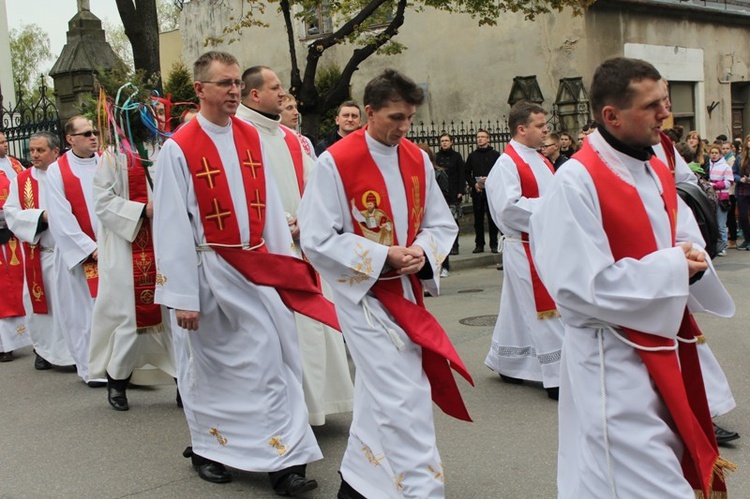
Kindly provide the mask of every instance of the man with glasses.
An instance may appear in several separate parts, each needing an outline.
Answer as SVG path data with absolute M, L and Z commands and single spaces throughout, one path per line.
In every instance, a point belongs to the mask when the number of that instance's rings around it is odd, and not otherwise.
M 304 258 L 299 243 L 300 236 L 297 220 L 299 205 L 305 185 L 314 165 L 312 158 L 304 153 L 303 145 L 298 135 L 291 129 L 279 124 L 285 93 L 278 76 L 272 69 L 264 66 L 254 66 L 244 71 L 243 80 L 245 87 L 242 92 L 242 101 L 235 116 L 254 125 L 258 130 L 265 154 L 273 171 L 294 243 L 294 252 L 298 257 Z M 303 364 L 303 385 L 310 424 L 316 427 L 325 424 L 326 415 L 352 411 L 353 389 L 345 347 L 341 333 L 300 314 L 295 315 Z M 321 283 L 329 295 L 330 289 L 327 283 Z
M 556 172 L 562 164 L 569 159 L 569 158 L 560 152 L 560 136 L 556 133 L 553 132 L 548 134 L 543 145 L 542 144 L 541 151 L 542 153 L 552 164 Z
M 554 170 L 550 162 L 537 150 L 549 141 L 545 110 L 540 105 L 520 101 L 511 108 L 508 121 L 512 139 L 487 179 L 487 194 L 491 213 L 505 236 L 503 250 L 504 274 L 499 313 L 485 365 L 500 375 L 503 381 L 517 385 L 526 380 L 541 382 L 550 398 L 558 399 L 560 355 L 564 328 L 555 305 L 538 277 L 530 251 L 530 241 L 536 236 L 530 231 L 529 221 L 553 178 Z
M 106 379 L 91 379 L 88 372 L 91 319 L 94 302 L 98 289 L 97 247 L 96 236 L 98 221 L 95 214 L 92 184 L 98 164 L 99 132 L 95 130 L 91 121 L 82 116 L 74 116 L 67 121 L 64 129 L 67 141 L 71 148 L 49 167 L 47 172 L 49 227 L 56 243 L 55 260 L 55 283 L 56 309 L 64 328 L 70 350 L 76 364 L 78 375 L 91 387 L 102 387 L 106 385 Z
M 199 114 L 164 143 L 157 163 L 155 184 L 154 241 L 157 269 L 155 301 L 170 308 L 177 375 L 192 443 L 182 455 L 189 457 L 200 478 L 218 484 L 233 480 L 225 465 L 242 470 L 268 473 L 274 491 L 280 495 L 297 495 L 317 487 L 316 481 L 305 477 L 307 463 L 323 458 L 308 421 L 302 385 L 302 365 L 293 310 L 300 310 L 297 299 L 303 293 L 312 315 L 325 309 L 333 315 L 333 306 L 312 293 L 314 272 L 308 264 L 292 254 L 292 240 L 275 180 L 255 128 L 235 117 L 243 84 L 237 58 L 225 52 L 211 51 L 200 56 L 194 64 L 194 88 L 201 104 Z

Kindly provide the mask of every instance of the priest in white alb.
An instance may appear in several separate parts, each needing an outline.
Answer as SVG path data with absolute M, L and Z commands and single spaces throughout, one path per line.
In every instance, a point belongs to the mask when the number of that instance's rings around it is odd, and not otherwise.
M 47 198 L 50 230 L 56 242 L 55 261 L 55 280 L 54 307 L 64 328 L 70 351 L 73 356 L 79 376 L 91 387 L 106 387 L 106 380 L 102 378 L 91 378 L 88 373 L 91 316 L 98 286 L 96 233 L 98 229 L 98 222 L 95 215 L 92 182 L 98 163 L 98 133 L 91 121 L 82 116 L 74 116 L 67 121 L 65 127 L 66 139 L 72 148 L 49 167 L 47 174 L 48 197 Z
M 308 422 L 302 387 L 302 365 L 292 309 L 305 312 L 336 326 L 335 310 L 314 287 L 314 272 L 308 264 L 292 254 L 292 240 L 281 203 L 255 128 L 233 116 L 240 102 L 241 74 L 237 60 L 228 53 L 212 51 L 201 55 L 194 64 L 194 87 L 201 104 L 200 113 L 165 142 L 156 165 L 154 226 L 157 272 L 156 302 L 171 308 L 173 339 L 178 378 L 193 445 L 185 451 L 202 479 L 223 484 L 232 478 L 225 466 L 249 471 L 268 472 L 275 493 L 293 496 L 318 487 L 316 481 L 305 477 L 307 463 L 323 457 Z
M 531 221 L 533 255 L 541 277 L 557 305 L 566 326 L 562 357 L 559 414 L 558 489 L 560 498 L 599 497 L 725 497 L 724 471 L 734 466 L 719 457 L 695 344 L 699 333 L 689 319 L 689 314 L 703 311 L 731 317 L 735 307 L 702 248 L 703 241 L 692 213 L 677 195 L 672 171 L 652 154 L 664 120 L 669 116 L 666 92 L 660 83 L 661 75 L 651 64 L 637 59 L 617 58 L 603 62 L 594 73 L 590 94 L 598 130 L 588 136 L 581 150 L 559 170 Z
M 431 398 L 448 415 L 470 421 L 451 369 L 472 380 L 442 327 L 423 305 L 423 287 L 433 295 L 438 293 L 441 264 L 451 248 L 458 230 L 434 177 L 434 169 L 426 154 L 404 137 L 425 94 L 412 80 L 393 70 L 387 70 L 366 84 L 364 95 L 368 125 L 333 144 L 319 158 L 300 205 L 299 214 L 302 249 L 324 279 L 331 284 L 344 336 L 356 367 L 353 420 L 340 471 L 342 478 L 338 499 L 381 498 L 443 498 L 445 471 L 437 448 Z
M 314 165 L 312 159 L 306 154 L 302 143 L 296 132 L 280 124 L 281 105 L 286 94 L 277 75 L 272 69 L 262 66 L 254 66 L 242 73 L 245 86 L 236 116 L 254 125 L 258 130 L 270 168 L 281 195 L 282 204 L 290 227 L 296 256 L 304 258 L 299 244 L 298 211 L 305 184 Z M 341 333 L 303 315 L 295 314 L 303 365 L 303 387 L 311 425 L 318 426 L 325 424 L 326 415 L 352 411 L 353 387 L 343 337 Z M 330 286 L 323 280 L 322 285 L 325 294 L 330 297 Z
M 537 274 L 530 248 L 530 241 L 534 236 L 529 227 L 529 220 L 549 188 L 555 171 L 553 165 L 538 151 L 544 144 L 548 131 L 545 110 L 539 105 L 523 101 L 512 106 L 508 120 L 512 139 L 490 172 L 485 185 L 491 216 L 503 235 L 503 280 L 499 313 L 485 365 L 499 374 L 506 383 L 519 384 L 526 380 L 541 382 L 550 398 L 557 400 L 558 396 L 560 361 L 564 327 L 554 303 Z
M 53 366 L 70 366 L 75 363 L 68 346 L 59 317 L 54 308 L 55 283 L 54 278 L 55 241 L 49 229 L 47 207 L 47 168 L 56 161 L 59 153 L 60 141 L 58 135 L 45 131 L 33 134 L 29 140 L 29 148 L 33 166 L 23 172 L 11 182 L 10 191 L 4 210 L 9 227 L 24 246 L 26 284 L 30 298 L 29 305 L 31 314 L 27 324 L 35 352 L 35 370 L 49 370 Z

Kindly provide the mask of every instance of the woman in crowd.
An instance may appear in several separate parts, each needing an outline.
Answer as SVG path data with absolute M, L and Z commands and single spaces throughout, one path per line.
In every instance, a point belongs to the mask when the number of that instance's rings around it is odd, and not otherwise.
M 732 170 L 723 157 L 720 144 L 713 144 L 708 147 L 709 161 L 710 164 L 708 168 L 709 180 L 717 195 L 719 202 L 717 209 L 717 220 L 719 228 L 720 236 L 719 246 L 717 256 L 726 256 L 726 251 L 728 242 L 727 217 L 730 205 L 729 194 L 729 189 L 734 180 Z
M 750 242 L 750 207 L 750 134 L 745 139 L 741 154 L 737 154 L 732 168 L 734 180 L 736 184 L 735 195 L 739 213 L 739 224 L 744 240 L 741 244 L 737 245 L 735 249 L 742 250 L 750 250 L 747 243 Z
M 698 131 L 693 130 L 687 134 L 686 141 L 691 148 L 695 154 L 695 161 L 700 165 L 702 169 L 707 170 L 708 157 L 707 156 L 704 143 Z

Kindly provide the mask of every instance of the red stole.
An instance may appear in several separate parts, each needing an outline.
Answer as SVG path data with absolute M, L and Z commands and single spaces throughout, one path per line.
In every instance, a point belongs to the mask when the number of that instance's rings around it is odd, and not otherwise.
M 522 232 L 521 236 L 523 243 L 522 243 L 529 264 L 532 286 L 537 314 L 537 318 L 541 320 L 555 318 L 559 317 L 555 302 L 550 295 L 538 275 L 531 251 L 528 233 Z M 505 153 L 509 155 L 515 164 L 520 178 L 522 196 L 530 199 L 539 198 L 539 191 L 537 182 L 531 166 L 523 160 L 510 143 L 505 149 Z M 539 154 L 548 168 L 554 174 L 554 168 L 547 158 Z
M 672 141 L 664 132 L 660 132 L 660 142 L 664 150 L 667 161 L 667 165 L 672 175 L 674 176 L 675 172 L 676 163 L 674 145 Z
M 280 129 L 284 131 L 284 138 L 290 153 L 293 163 L 300 194 L 301 197 L 304 192 L 304 169 L 303 154 L 300 142 L 295 132 L 287 127 L 280 125 Z
M 58 163 L 62 178 L 63 184 L 63 189 L 66 197 L 71 206 L 72 214 L 76 219 L 82 231 L 95 242 L 96 237 L 92 227 L 87 205 L 79 178 L 74 175 L 71 169 L 67 152 L 58 158 Z M 96 298 L 98 289 L 98 268 L 96 260 L 90 255 L 83 263 L 83 269 L 92 298 Z
M 702 491 L 704 498 L 713 497 L 709 492 L 726 492 L 722 469 L 729 467 L 727 462 L 719 457 L 695 343 L 680 342 L 677 354 L 672 351 L 651 351 L 637 350 L 668 409 L 685 447 L 682 463 L 684 476 L 696 491 Z M 619 178 L 600 158 L 587 141 L 575 157 L 589 172 L 598 193 L 607 193 L 606 197 L 599 195 L 603 224 L 615 262 L 625 258 L 640 259 L 658 250 L 650 220 L 637 190 Z M 664 205 L 670 221 L 673 245 L 675 240 L 677 209 L 677 196 L 674 180 L 668 168 L 653 156 L 649 163 L 662 184 Z M 622 327 L 629 340 L 644 347 L 667 347 L 673 345 L 670 339 Z M 686 308 L 678 334 L 679 338 L 691 340 L 699 333 Z
M 10 162 L 12 169 L 17 173 L 15 174 L 19 174 L 24 171 L 24 168 L 22 164 L 15 158 L 8 155 L 9 156 L 6 156 Z
M 27 287 L 31 298 L 33 311 L 36 314 L 48 314 L 48 308 L 46 291 L 44 286 L 42 265 L 41 258 L 41 250 L 38 244 L 28 243 L 24 242 L 23 245 L 25 257 L 25 267 Z M 39 185 L 37 180 L 33 178 L 32 171 L 32 167 L 20 173 L 17 177 L 18 191 L 19 199 L 22 200 L 22 209 L 39 209 Z
M 0 246 L 0 287 L 3 291 L 3 295 L 0 301 L 0 319 L 25 315 L 25 310 L 23 302 L 23 292 L 24 270 L 20 257 L 19 241 L 12 235 L 7 243 Z M 2 209 L 8 197 L 10 185 L 10 181 L 4 172 L 0 170 L 0 209 Z
M 156 271 L 151 224 L 150 219 L 143 217 L 139 231 L 131 245 L 132 251 L 132 263 L 135 300 L 136 323 L 137 329 L 147 328 L 159 325 L 162 321 L 161 309 L 159 305 L 154 303 L 154 294 L 156 282 Z M 129 200 L 145 204 L 148 204 L 148 189 L 145 171 L 139 156 L 134 156 L 128 161 L 133 163 L 128 168 Z
M 404 330 L 412 341 L 422 347 L 422 363 L 424 371 L 431 385 L 432 399 L 445 413 L 459 419 L 471 421 L 455 380 L 451 372 L 451 367 L 473 385 L 473 380 L 441 325 L 424 307 L 422 285 L 415 273 L 409 278 L 417 304 L 404 298 L 401 279 L 379 279 L 371 289 L 373 293 Z M 368 148 L 363 128 L 342 139 L 328 149 L 335 161 L 348 199 L 352 201 L 358 210 L 367 211 L 365 203 L 374 198 L 377 209 L 393 224 L 393 214 L 385 181 Z M 399 168 L 404 185 L 408 212 L 407 247 L 412 245 L 419 231 L 424 213 L 426 190 L 424 161 L 421 150 L 408 140 L 402 139 L 398 147 Z M 354 233 L 366 237 L 359 221 L 353 218 Z M 393 244 L 398 245 L 395 226 L 393 231 Z
M 254 250 L 243 249 L 237 218 L 232 210 L 233 204 L 229 185 L 219 153 L 214 143 L 201 127 L 198 120 L 192 120 L 178 130 L 172 137 L 184 153 L 193 182 L 206 241 L 214 251 L 252 283 L 275 288 L 284 303 L 292 310 L 340 330 L 333 303 L 324 298 L 316 282 L 315 272 L 307 262 L 295 257 L 269 253 L 262 243 L 262 236 L 265 223 L 266 186 L 259 134 L 256 129 L 240 120 L 232 117 L 233 138 L 238 155 L 248 209 L 250 232 L 250 247 L 259 247 Z

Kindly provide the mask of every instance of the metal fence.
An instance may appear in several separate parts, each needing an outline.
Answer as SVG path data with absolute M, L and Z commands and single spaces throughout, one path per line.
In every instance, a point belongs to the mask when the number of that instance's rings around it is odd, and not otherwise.
M 10 107 L 5 106 L 6 99 L 0 93 L 0 130 L 4 132 L 9 146 L 8 154 L 22 160 L 29 160 L 29 139 L 32 134 L 41 131 L 48 131 L 59 134 L 63 140 L 61 123 L 56 105 L 47 98 L 48 87 L 42 76 L 39 88 L 39 96 L 35 102 L 27 102 L 23 90 L 18 90 L 15 104 Z M 21 88 L 20 81 L 17 88 Z
M 490 136 L 490 145 L 496 150 L 500 152 L 504 151 L 505 147 L 510 140 L 510 134 L 505 119 L 492 121 L 469 121 L 468 124 L 463 121 L 456 123 L 452 121 L 448 123 L 444 121 L 440 123 L 431 122 L 427 125 L 423 122 L 413 124 L 407 137 L 415 143 L 425 142 L 434 150 L 439 149 L 439 139 L 442 134 L 446 133 L 450 134 L 453 140 L 453 149 L 460 153 L 464 161 L 469 153 L 476 149 L 476 133 L 481 129 L 486 130 Z

